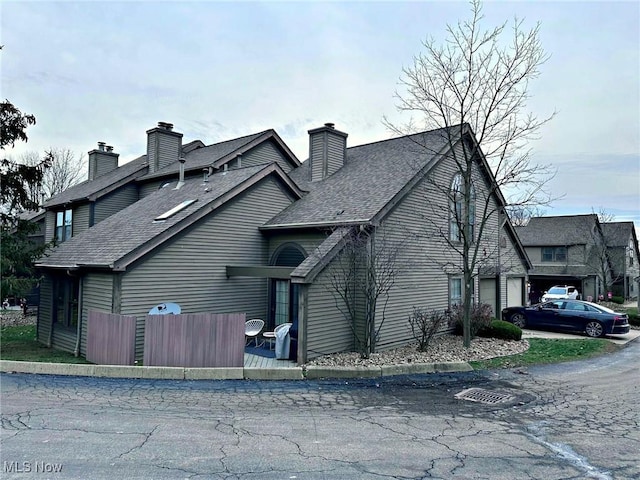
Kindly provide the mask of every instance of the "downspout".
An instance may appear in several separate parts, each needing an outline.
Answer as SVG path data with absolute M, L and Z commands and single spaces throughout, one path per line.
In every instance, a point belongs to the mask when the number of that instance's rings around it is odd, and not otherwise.
M 299 288 L 299 301 L 298 326 L 297 365 L 304 365 L 307 361 L 308 356 L 307 339 L 308 308 L 308 294 L 309 284 L 300 284 L 302 288 Z
M 79 358 L 80 354 L 80 347 L 82 330 L 83 308 L 82 310 L 83 296 L 83 277 L 80 277 L 79 280 L 78 305 L 78 314 L 77 333 L 76 344 L 74 350 L 74 356 Z

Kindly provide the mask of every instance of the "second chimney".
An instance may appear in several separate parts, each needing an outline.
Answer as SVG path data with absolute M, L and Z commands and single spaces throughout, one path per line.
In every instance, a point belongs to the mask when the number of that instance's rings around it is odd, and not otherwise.
M 322 180 L 331 175 L 341 168 L 344 164 L 346 153 L 346 140 L 349 134 L 336 130 L 333 123 L 327 123 L 322 127 L 314 129 L 308 131 L 309 137 L 309 161 L 311 162 L 312 182 Z
M 182 144 L 182 134 L 173 131 L 173 124 L 165 122 L 158 122 L 158 126 L 147 131 L 147 161 L 149 165 L 149 172 L 153 173 L 179 160 Z

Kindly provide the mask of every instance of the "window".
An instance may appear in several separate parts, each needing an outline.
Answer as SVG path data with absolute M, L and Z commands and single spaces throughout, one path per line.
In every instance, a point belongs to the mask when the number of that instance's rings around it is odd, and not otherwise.
M 464 293 L 463 278 L 461 277 L 451 277 L 449 280 L 449 305 L 462 304 L 463 302 L 463 291 Z M 470 282 L 471 298 L 471 304 L 474 305 L 476 301 L 475 292 L 475 278 L 472 278 Z
M 55 237 L 56 241 L 60 242 L 64 242 L 72 237 L 72 209 L 67 209 L 67 210 L 56 212 Z
M 461 304 L 462 302 L 462 278 L 450 278 L 449 285 L 449 295 L 450 305 Z
M 78 316 L 79 278 L 58 277 L 54 279 L 54 322 L 59 326 L 66 328 L 77 328 Z
M 449 240 L 456 242 L 462 241 L 463 237 L 465 195 L 464 178 L 459 172 L 454 177 L 451 183 L 450 193 L 449 228 Z M 475 209 L 476 195 L 475 189 L 473 185 L 470 186 L 468 220 L 470 240 L 474 240 L 475 230 L 475 223 L 476 207 Z
M 542 247 L 542 262 L 566 262 L 567 258 L 567 251 L 566 247 Z

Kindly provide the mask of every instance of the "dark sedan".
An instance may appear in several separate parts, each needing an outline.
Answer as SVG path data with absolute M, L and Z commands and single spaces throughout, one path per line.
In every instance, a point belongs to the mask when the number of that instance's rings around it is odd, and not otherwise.
M 600 337 L 610 334 L 627 334 L 630 328 L 627 314 L 616 312 L 608 308 L 590 302 L 575 300 L 556 300 L 530 306 L 509 307 L 502 310 L 502 319 L 508 321 L 521 328 L 534 328 L 554 330 L 563 330 L 584 332 L 591 337 Z

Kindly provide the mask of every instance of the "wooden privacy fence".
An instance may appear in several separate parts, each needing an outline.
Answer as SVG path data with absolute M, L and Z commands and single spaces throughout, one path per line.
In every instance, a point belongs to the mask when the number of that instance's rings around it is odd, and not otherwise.
M 145 323 L 144 346 L 144 366 L 204 367 L 244 367 L 244 337 L 245 313 L 237 314 L 192 314 L 170 315 L 147 315 Z
M 145 322 L 143 363 L 148 366 L 205 367 L 244 367 L 244 337 L 245 314 L 195 314 L 173 315 L 147 315 Z M 136 331 L 136 317 L 89 310 L 88 317 L 86 359 L 96 364 L 115 365 L 134 365 L 135 359 Z
M 88 361 L 98 364 L 115 365 L 133 365 L 135 358 L 136 317 L 101 312 L 90 310 L 88 314 L 86 357 Z

